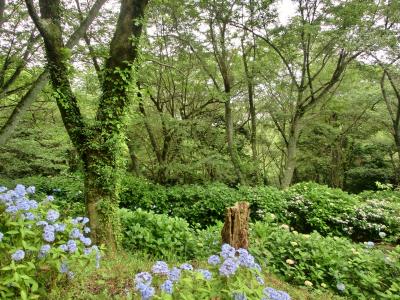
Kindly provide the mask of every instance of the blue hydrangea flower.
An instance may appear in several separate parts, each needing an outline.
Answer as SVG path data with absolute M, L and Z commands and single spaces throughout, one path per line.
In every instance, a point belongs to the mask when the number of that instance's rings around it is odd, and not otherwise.
M 268 287 L 263 290 L 264 295 L 268 296 L 270 300 L 291 300 L 290 296 L 285 292 L 277 290 L 273 289 L 275 288 Z
M 85 217 L 82 219 L 82 224 L 84 224 L 84 225 L 88 223 L 89 222 L 89 218 Z
M 48 199 L 46 200 L 51 202 L 54 201 L 54 196 L 50 195 L 48 195 L 46 199 Z
M 77 251 L 77 245 L 75 241 L 74 240 L 70 240 L 67 242 L 68 250 L 71 253 L 73 253 Z
M 211 280 L 212 276 L 212 274 L 209 270 L 203 269 L 198 269 L 197 272 L 201 273 L 203 276 L 205 280 Z
M 58 232 L 64 232 L 66 228 L 66 225 L 62 223 L 58 223 L 54 224 L 55 231 Z
M 58 247 L 65 252 L 69 251 L 68 250 L 68 246 L 65 244 L 63 244 Z
M 39 221 L 35 224 L 38 226 L 46 226 L 49 224 L 45 221 Z
M 45 256 L 46 256 L 46 254 L 50 251 L 51 247 L 49 244 L 45 244 L 47 245 L 43 245 L 40 250 L 39 253 L 39 258 L 41 258 Z
M 136 274 L 134 279 L 135 285 L 136 286 L 140 283 L 147 285 L 151 285 L 152 279 L 152 275 L 150 273 L 146 272 L 141 272 L 137 274 Z
M 251 267 L 259 271 L 260 273 L 262 270 L 261 266 L 257 263 L 256 263 Z
M 53 242 L 55 239 L 55 235 L 54 226 L 50 225 L 46 225 L 44 228 L 43 237 L 44 240 L 48 242 Z
M 191 264 L 185 263 L 181 265 L 180 268 L 180 269 L 184 270 L 188 270 L 189 271 L 193 270 L 193 266 Z
M 35 215 L 33 214 L 34 213 L 28 212 L 24 214 L 24 218 L 27 220 L 30 220 L 31 221 L 35 219 Z
M 222 264 L 219 269 L 219 272 L 221 276 L 225 276 L 228 277 L 234 274 L 236 271 L 238 267 L 238 265 L 236 261 L 232 258 L 227 258 Z
M 160 289 L 164 292 L 168 294 L 172 294 L 173 292 L 173 282 L 170 280 L 166 280 L 160 287 Z
M 260 285 L 264 285 L 265 283 L 263 278 L 258 275 L 256 275 L 256 279 L 257 281 Z
M 54 222 L 58 219 L 60 215 L 58 211 L 51 209 L 47 212 L 46 220 L 50 222 Z
M 240 249 L 238 250 L 239 254 L 239 265 L 245 267 L 251 268 L 255 265 L 255 261 L 253 256 L 250 254 L 249 254 L 247 250 L 243 249 Z M 244 250 L 245 251 L 240 251 L 240 250 Z
M 152 270 L 152 271 L 154 274 L 167 275 L 169 272 L 168 266 L 166 262 L 162 261 L 158 261 L 153 265 Z
M 29 186 L 26 190 L 26 192 L 30 194 L 34 194 L 35 192 L 35 186 Z
M 26 192 L 25 186 L 20 184 L 17 184 L 15 189 L 14 190 L 14 191 L 17 195 L 21 197 L 25 196 Z
M 223 244 L 221 248 L 221 258 L 222 256 L 225 260 L 226 259 L 230 257 L 235 257 L 236 252 L 235 248 L 234 248 L 228 244 Z
M 386 233 L 384 232 L 380 232 L 378 233 L 380 237 L 381 239 L 382 237 L 382 239 L 386 237 Z
M 91 230 L 89 227 L 84 227 L 83 229 L 84 233 L 88 234 L 89 232 L 90 234 Z
M 60 273 L 66 273 L 70 270 L 69 269 L 66 263 L 63 262 L 60 267 Z
M 38 208 L 38 204 L 37 201 L 33 200 L 29 200 L 28 202 L 30 207 L 30 209 L 36 209 Z
M 175 282 L 179 281 L 180 277 L 181 271 L 179 268 L 175 267 L 174 267 L 169 271 L 168 275 L 168 279 L 174 282 Z
M 73 239 L 79 239 L 82 235 L 82 234 L 78 228 L 73 228 L 71 232 L 70 233 L 70 238 Z
M 15 261 L 19 261 L 23 260 L 25 256 L 25 252 L 24 251 L 20 249 L 21 250 L 18 250 L 11 255 L 11 259 Z
M 11 214 L 15 214 L 19 211 L 18 210 L 17 206 L 13 205 L 10 205 L 10 207 L 9 205 L 5 211 L 6 212 Z
M 146 285 L 142 283 L 141 283 L 135 288 L 140 292 L 142 299 L 143 300 L 147 300 L 151 299 L 151 298 L 154 294 L 155 293 L 155 289 L 152 287 L 148 285 Z
M 241 292 L 234 292 L 233 295 L 233 299 L 236 300 L 247 300 L 246 294 Z
M 0 233 L 0 242 L 1 242 L 4 236 L 4 235 L 1 231 Z
M 2 193 L 8 190 L 7 189 L 7 188 L 3 186 L 0 186 L 0 193 Z
M 20 198 L 22 199 L 17 199 L 16 203 L 15 201 L 15 205 L 16 205 L 18 210 L 22 210 L 27 211 L 30 209 L 30 204 L 28 200 L 24 198 Z
M 86 246 L 90 246 L 91 244 L 92 243 L 90 238 L 86 237 L 83 236 L 83 234 L 80 238 L 80 241 Z
M 221 262 L 220 257 L 216 255 L 213 255 L 209 257 L 208 262 L 211 265 L 216 265 L 220 263 Z
M 337 289 L 341 292 L 343 292 L 345 289 L 345 285 L 342 283 L 338 283 L 337 285 Z

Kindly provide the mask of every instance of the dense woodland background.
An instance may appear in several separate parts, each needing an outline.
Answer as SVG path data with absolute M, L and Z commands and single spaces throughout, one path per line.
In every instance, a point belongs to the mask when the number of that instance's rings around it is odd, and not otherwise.
M 374 188 L 376 181 L 395 184 L 399 182 L 399 151 L 400 144 L 399 109 L 399 1 L 306 1 L 298 0 L 291 3 L 296 12 L 287 19 L 280 19 L 277 11 L 281 1 L 153 1 L 149 7 L 146 32 L 143 37 L 137 81 L 139 89 L 131 93 L 132 101 L 128 115 L 124 152 L 128 172 L 162 184 L 200 184 L 217 181 L 233 186 L 240 184 L 285 186 L 302 181 L 313 181 L 353 192 Z M 1 4 L 0 107 L 0 176 L 6 180 L 29 176 L 54 176 L 82 170 L 79 156 L 70 142 L 52 97 L 52 88 L 44 83 L 28 105 L 24 104 L 27 92 L 37 85 L 38 77 L 46 64 L 42 44 L 21 0 Z M 102 9 L 83 39 L 72 51 L 70 69 L 73 79 L 73 87 L 85 118 L 90 122 L 99 93 L 99 82 L 117 12 L 117 4 L 109 1 Z M 67 1 L 62 23 L 66 32 L 74 28 L 93 2 Z

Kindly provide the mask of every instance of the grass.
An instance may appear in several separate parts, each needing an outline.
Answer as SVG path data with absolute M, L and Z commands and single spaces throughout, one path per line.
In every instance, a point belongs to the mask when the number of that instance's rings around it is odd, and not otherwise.
M 151 267 L 156 259 L 142 253 L 133 254 L 124 252 L 119 252 L 116 256 L 103 258 L 101 267 L 99 269 L 89 268 L 83 270 L 71 281 L 66 281 L 49 292 L 47 299 L 56 300 L 64 300 L 68 299 L 79 300 L 104 300 L 113 299 L 117 300 L 140 299 L 134 292 L 133 279 L 135 274 L 142 271 L 149 271 Z M 267 285 L 277 289 L 286 291 L 290 294 L 293 300 L 335 300 L 344 299 L 331 293 L 318 290 L 311 290 L 306 287 L 295 287 L 283 281 L 271 274 L 265 273 L 265 281 Z M 182 262 L 172 258 L 168 260 L 169 265 L 178 265 Z M 193 261 L 193 265 L 200 266 L 205 263 Z

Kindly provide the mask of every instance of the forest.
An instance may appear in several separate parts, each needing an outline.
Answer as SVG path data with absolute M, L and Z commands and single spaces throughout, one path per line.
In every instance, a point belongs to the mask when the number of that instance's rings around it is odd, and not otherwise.
M 400 299 L 400 0 L 4 0 L 0 0 L 0 299 L 160 299 L 267 300 Z M 241 203 L 250 206 L 244 227 L 247 241 L 240 246 L 223 240 L 229 212 Z

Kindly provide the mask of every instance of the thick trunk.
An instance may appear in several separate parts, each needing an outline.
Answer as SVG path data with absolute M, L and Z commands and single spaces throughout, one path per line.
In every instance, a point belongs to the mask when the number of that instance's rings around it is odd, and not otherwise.
M 288 140 L 286 158 L 285 166 L 283 174 L 283 178 L 281 183 L 281 187 L 284 188 L 288 188 L 292 182 L 294 172 L 296 165 L 297 146 L 300 130 L 299 125 L 299 121 L 295 119 L 292 124 L 291 127 Z
M 86 209 L 90 221 L 91 233 L 91 237 L 94 243 L 100 244 L 106 242 L 108 250 L 115 251 L 118 245 L 116 238 L 120 235 L 115 231 L 119 229 L 119 221 L 117 212 L 118 208 L 118 194 L 120 182 L 119 170 L 117 166 L 111 166 L 105 161 L 103 156 L 98 154 L 85 157 L 85 165 L 84 172 L 85 178 L 84 185 L 85 189 Z M 106 178 L 110 180 L 103 180 Z

